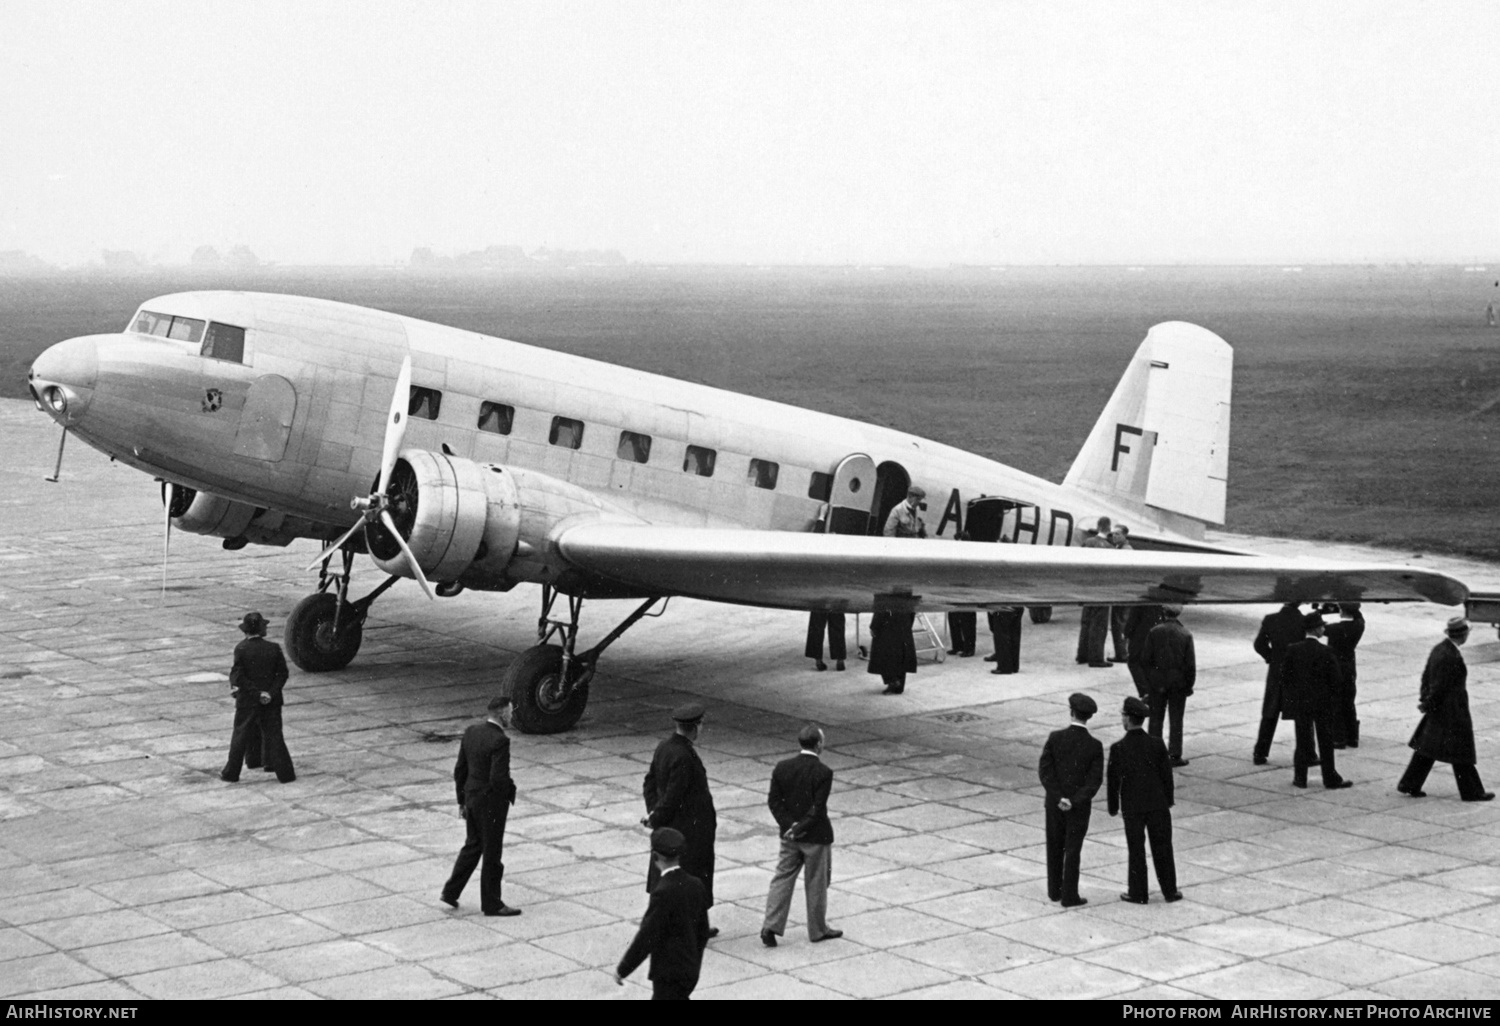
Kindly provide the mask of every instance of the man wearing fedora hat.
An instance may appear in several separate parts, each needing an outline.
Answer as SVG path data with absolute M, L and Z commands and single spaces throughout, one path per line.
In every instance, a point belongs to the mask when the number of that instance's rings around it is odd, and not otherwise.
M 1092 799 L 1103 782 L 1104 764 L 1102 743 L 1091 735 L 1086 723 L 1097 710 L 1097 703 L 1087 694 L 1075 693 L 1069 696 L 1070 725 L 1051 734 L 1044 745 L 1039 762 L 1039 778 L 1046 791 L 1044 803 L 1049 898 L 1067 907 L 1083 906 L 1088 901 L 1078 894 L 1082 847 L 1089 825 Z
M 1283 655 L 1281 693 L 1283 718 L 1294 720 L 1296 744 L 1294 751 L 1294 787 L 1306 788 L 1309 766 L 1319 765 L 1324 786 L 1329 789 L 1348 788 L 1352 783 L 1338 774 L 1333 739 L 1333 726 L 1342 689 L 1341 674 L 1336 657 L 1320 640 L 1323 635 L 1324 625 L 1321 615 L 1313 611 L 1303 617 L 1304 638 L 1287 646 Z
M 653 985 L 653 1000 L 688 1000 L 698 981 L 704 949 L 711 934 L 707 917 L 708 897 L 703 883 L 684 869 L 681 861 L 687 842 L 680 831 L 667 827 L 654 830 L 651 839 L 652 861 L 661 882 L 651 891 L 647 910 L 633 941 L 615 970 L 614 977 L 617 986 L 649 956 L 651 960 L 649 976 Z
M 705 908 L 713 904 L 713 881 L 715 854 L 716 812 L 703 763 L 695 748 L 705 713 L 704 705 L 691 701 L 672 710 L 675 732 L 658 745 L 643 783 L 643 793 L 647 814 L 640 823 L 653 831 L 670 826 L 685 838 L 680 857 L 682 868 L 700 881 L 706 897 Z M 662 874 L 654 858 L 648 869 L 647 890 L 653 892 Z M 717 929 L 709 929 L 709 936 L 717 935 Z
M 296 779 L 293 763 L 284 740 L 282 724 L 283 688 L 289 676 L 281 646 L 266 640 L 267 622 L 259 612 L 246 613 L 239 627 L 246 637 L 236 646 L 229 681 L 237 706 L 228 760 L 219 777 L 226 782 L 236 782 L 246 761 L 275 773 L 280 783 L 290 783 Z M 260 751 L 252 751 L 258 737 Z
M 1469 637 L 1469 621 L 1460 615 L 1449 620 L 1445 632 L 1446 637 L 1431 652 L 1421 678 L 1419 710 L 1424 714 L 1408 745 L 1415 751 L 1397 787 L 1400 793 L 1417 798 L 1426 796 L 1422 787 L 1435 761 L 1447 762 L 1452 765 L 1460 796 L 1463 801 L 1490 801 L 1495 794 L 1485 790 L 1476 768 L 1477 756 L 1466 686 L 1466 664 L 1459 650 Z

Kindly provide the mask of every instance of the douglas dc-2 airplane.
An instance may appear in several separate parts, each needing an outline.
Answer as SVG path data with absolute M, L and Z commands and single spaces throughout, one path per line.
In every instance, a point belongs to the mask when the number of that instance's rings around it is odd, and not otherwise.
M 1061 486 L 913 435 L 373 310 L 318 299 L 234 292 L 194 292 L 149 299 L 120 333 L 73 338 L 48 348 L 30 369 L 29 387 L 39 409 L 104 453 L 162 480 L 167 519 L 180 530 L 223 537 L 225 549 L 310 538 L 324 541 L 318 590 L 299 603 L 285 622 L 288 653 L 304 671 L 336 671 L 354 659 L 371 603 L 401 576 L 438 595 L 542 584 L 539 643 L 515 658 L 502 675 L 522 730 L 560 732 L 579 721 L 600 653 L 658 602 L 679 595 L 755 606 L 846 611 L 986 609 L 1001 605 L 1276 602 L 1326 600 L 1465 602 L 1468 589 L 1450 576 L 1407 567 L 1271 559 L 1205 544 L 1203 525 L 1224 522 L 1233 351 L 1211 331 L 1176 321 L 1150 329 Z M 592 648 L 575 650 L 582 602 L 592 598 L 637 598 L 643 604 Z M 882 537 L 886 517 L 913 484 L 926 488 L 933 541 Z M 1130 523 L 1135 552 L 1081 547 L 1083 528 L 1102 514 Z M 347 597 L 355 552 L 367 552 L 388 579 L 361 599 Z M 961 529 L 977 540 L 1013 544 L 950 544 Z M 552 613 L 559 593 L 566 597 L 567 616 Z

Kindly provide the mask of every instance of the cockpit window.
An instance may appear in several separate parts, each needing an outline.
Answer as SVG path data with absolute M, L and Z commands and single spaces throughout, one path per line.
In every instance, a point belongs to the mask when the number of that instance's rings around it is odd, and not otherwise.
M 202 356 L 233 362 L 243 363 L 244 354 L 245 328 L 212 322 L 209 326 L 201 352 Z
M 197 344 L 202 340 L 206 321 L 200 319 L 183 317 L 150 312 L 142 310 L 138 315 L 132 327 L 133 331 Z

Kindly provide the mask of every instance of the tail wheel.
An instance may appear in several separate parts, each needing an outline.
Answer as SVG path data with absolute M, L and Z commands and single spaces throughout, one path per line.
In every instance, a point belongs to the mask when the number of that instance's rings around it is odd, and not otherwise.
M 347 602 L 339 611 L 338 598 L 329 591 L 306 596 L 293 610 L 286 621 L 284 637 L 288 653 L 295 665 L 307 672 L 325 672 L 344 668 L 353 660 L 362 643 L 362 619 Z M 335 632 L 335 615 L 338 609 L 338 625 Z
M 514 722 L 522 732 L 534 734 L 548 734 L 566 731 L 576 725 L 583 713 L 588 699 L 588 679 L 592 670 L 574 661 L 570 668 L 571 685 L 564 682 L 562 672 L 562 649 L 553 645 L 537 645 L 521 653 L 504 671 L 500 684 L 502 691 L 511 698 Z
M 1050 622 L 1053 612 L 1053 607 L 1049 606 L 1028 606 L 1029 617 L 1032 623 L 1037 624 L 1044 624 Z

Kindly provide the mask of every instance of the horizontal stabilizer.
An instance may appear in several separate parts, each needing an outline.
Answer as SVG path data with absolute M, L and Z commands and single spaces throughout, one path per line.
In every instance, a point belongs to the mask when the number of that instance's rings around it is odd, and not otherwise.
M 1464 584 L 1444 574 L 1411 567 L 1248 556 L 994 544 L 968 544 L 876 537 L 745 530 L 590 524 L 563 529 L 554 540 L 561 555 L 578 569 L 649 595 L 680 595 L 749 605 L 799 609 L 825 608 L 858 611 L 897 606 L 925 611 L 1021 604 L 1268 603 L 1323 601 L 1429 601 L 1449 605 L 1461 604 L 1469 593 Z

